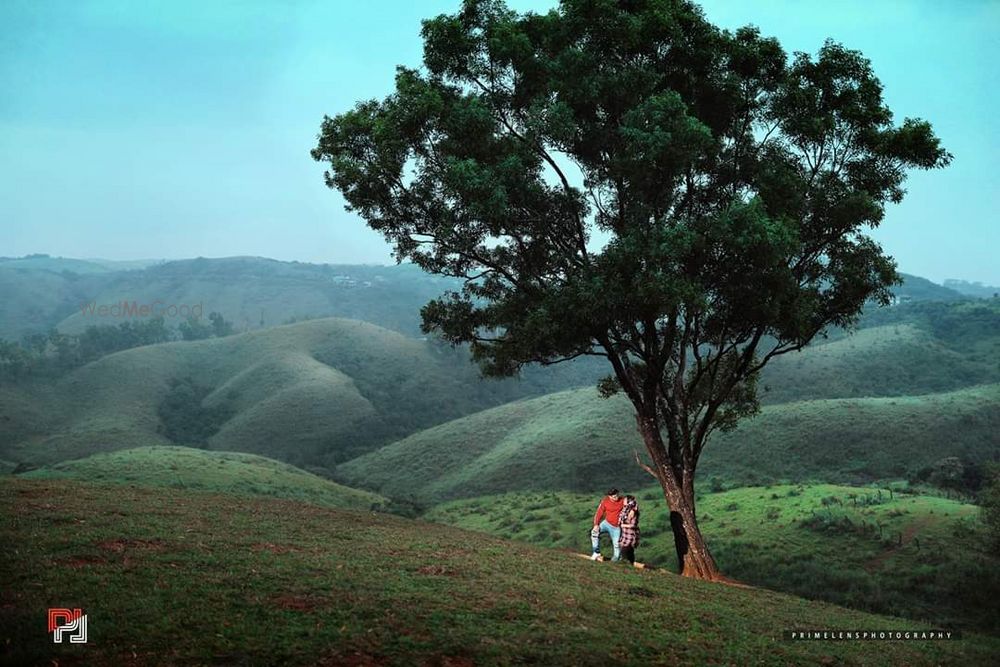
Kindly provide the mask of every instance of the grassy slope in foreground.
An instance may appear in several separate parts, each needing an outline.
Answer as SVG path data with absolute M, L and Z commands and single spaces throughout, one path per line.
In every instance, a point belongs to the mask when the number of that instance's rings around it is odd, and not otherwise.
M 367 487 L 396 498 L 410 496 L 425 503 L 521 490 L 601 490 L 610 485 L 638 487 L 648 485 L 649 477 L 634 463 L 633 450 L 642 449 L 629 402 L 621 396 L 601 400 L 594 388 L 582 388 L 514 402 L 427 429 L 338 467 L 347 484 Z M 743 422 L 734 432 L 714 434 L 699 463 L 699 479 L 706 480 L 714 475 L 734 483 L 749 484 L 765 481 L 821 479 L 849 483 L 898 477 L 947 456 L 965 455 L 974 460 L 988 459 L 1000 452 L 1000 385 L 994 384 L 931 395 L 806 401 L 764 407 L 758 417 Z
M 938 497 L 894 493 L 881 489 L 820 484 L 805 486 L 750 487 L 702 495 L 698 504 L 700 526 L 723 572 L 748 583 L 866 611 L 921 619 L 947 626 L 1000 634 L 1000 610 L 994 602 L 1000 595 L 1000 559 L 977 528 L 977 507 Z M 588 552 L 591 521 L 599 496 L 554 492 L 509 494 L 449 502 L 433 508 L 424 518 L 545 546 Z M 675 546 L 662 493 L 658 487 L 635 491 L 641 508 L 641 544 L 637 552 L 639 560 L 677 570 Z
M 307 664 L 505 664 L 529 662 L 575 665 L 640 664 L 909 664 L 988 664 L 1000 649 L 998 640 L 971 634 L 952 642 L 790 642 L 779 639 L 783 628 L 924 629 L 920 624 L 861 613 L 772 592 L 682 579 L 665 573 L 590 563 L 564 552 L 519 545 L 480 534 L 378 514 L 347 512 L 279 499 L 244 499 L 220 494 L 54 480 L 6 479 L 0 482 L 0 578 L 5 584 L 2 605 L 5 658 L 20 663 L 78 656 L 95 665 L 204 663 Z M 57 606 L 81 607 L 88 616 L 88 645 L 54 644 L 44 631 L 45 609 Z M 631 631 L 618 632 L 627 617 Z
M 99 454 L 24 473 L 20 477 L 32 479 L 58 479 L 69 478 L 87 481 L 167 487 L 249 495 L 264 495 L 302 501 L 324 506 L 367 509 L 387 503 L 386 499 L 376 494 L 347 487 L 278 461 L 247 453 L 208 451 L 186 447 L 152 446 Z

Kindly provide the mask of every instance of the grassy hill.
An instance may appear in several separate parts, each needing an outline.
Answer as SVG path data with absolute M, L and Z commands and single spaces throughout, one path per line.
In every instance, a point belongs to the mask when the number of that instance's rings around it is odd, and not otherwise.
M 7 477 L 0 481 L 0 577 L 5 583 L 0 611 L 3 658 L 13 664 L 81 661 L 95 665 L 145 664 L 432 665 L 503 664 L 602 665 L 610 664 L 989 665 L 1000 649 L 999 640 L 967 632 L 960 641 L 783 641 L 784 629 L 930 630 L 926 624 L 867 614 L 774 592 L 686 580 L 669 574 L 587 562 L 564 552 L 515 543 L 467 531 L 376 514 L 342 511 L 281 499 L 247 498 L 194 491 Z M 47 607 L 80 607 L 88 617 L 89 642 L 85 645 L 53 644 L 38 627 Z
M 1000 366 L 993 355 L 979 354 L 968 346 L 950 345 L 926 329 L 910 322 L 859 329 L 851 335 L 813 345 L 800 352 L 777 357 L 767 364 L 760 383 L 768 389 L 760 394 L 763 402 L 776 403 L 813 398 L 837 398 L 912 395 L 946 391 L 974 385 L 1000 381 Z M 976 343 L 1000 345 L 1000 330 L 993 330 L 992 335 L 984 331 L 975 337 Z
M 803 486 L 751 487 L 701 495 L 698 507 L 700 524 L 721 569 L 728 575 L 752 584 L 867 611 L 896 615 L 995 634 L 1000 633 L 1000 612 L 994 602 L 1000 594 L 1000 557 L 991 551 L 978 526 L 978 507 L 938 497 L 914 495 L 891 490 L 818 484 Z M 428 519 L 545 546 L 589 552 L 591 519 L 600 496 L 555 492 L 507 494 L 455 501 L 434 507 L 424 516 Z M 641 561 L 677 570 L 676 554 L 666 505 L 659 487 L 630 490 L 639 500 L 641 543 L 636 554 Z
M 376 494 L 349 488 L 282 462 L 247 453 L 206 451 L 187 447 L 156 446 L 123 450 L 60 463 L 20 474 L 24 479 L 71 479 L 95 482 L 108 482 L 247 495 L 261 495 L 292 499 L 323 506 L 367 509 L 388 504 L 387 499 Z
M 560 490 L 599 491 L 611 484 L 635 487 L 649 481 L 633 460 L 633 450 L 643 451 L 628 401 L 620 396 L 602 400 L 594 389 L 582 388 L 515 402 L 427 429 L 338 467 L 337 472 L 347 484 L 371 488 L 392 497 L 411 497 L 423 503 L 521 490 Z M 947 456 L 964 456 L 975 461 L 995 458 L 1000 452 L 1000 385 L 992 384 L 939 394 L 857 399 L 826 399 L 765 406 L 761 414 L 730 433 L 714 435 L 702 456 L 698 471 L 702 481 L 715 477 L 736 485 L 779 480 L 849 482 L 896 478 Z
M 996 295 L 1000 294 L 1000 286 L 985 284 L 978 281 L 972 282 L 964 280 L 952 279 L 946 279 L 943 284 L 946 288 L 954 290 L 966 296 L 970 296 L 980 298 L 992 299 Z
M 191 342 L 175 342 L 130 349 L 101 358 L 51 383 L 0 386 L 0 459 L 45 464 L 101 452 L 146 445 L 197 444 L 213 449 L 251 452 L 302 465 L 329 465 L 431 425 L 536 392 L 545 392 L 553 375 L 533 385 L 510 380 L 501 382 L 480 379 L 476 368 L 449 348 L 411 338 L 364 322 L 340 319 L 323 319 L 254 331 L 241 335 Z
M 211 311 L 220 312 L 241 331 L 284 324 L 290 320 L 333 316 L 363 320 L 419 338 L 419 308 L 455 282 L 451 279 L 428 275 L 412 265 L 385 266 L 373 265 L 321 265 L 273 260 L 256 257 L 231 257 L 226 258 L 181 260 L 151 266 L 141 271 L 120 272 L 88 296 L 87 303 L 106 304 L 126 302 L 201 305 L 205 318 Z M 78 308 L 57 324 L 62 332 L 77 333 L 89 325 L 106 323 Z
M 80 305 L 90 294 L 100 289 L 106 279 L 106 273 L 97 271 L 84 275 L 64 273 L 22 265 L 18 262 L 6 261 L 0 263 L 0 338 L 10 340 L 20 340 L 25 334 L 46 332 Z
M 909 274 L 901 273 L 902 285 L 894 286 L 891 290 L 897 297 L 914 301 L 927 300 L 941 301 L 958 300 L 963 298 L 963 293 L 950 286 L 943 286 L 921 277 Z
M 101 317 L 85 312 L 85 304 L 106 305 L 127 303 L 201 306 L 204 317 L 216 310 L 241 331 L 283 324 L 291 320 L 333 316 L 364 320 L 419 338 L 419 310 L 422 305 L 456 283 L 452 279 L 428 275 L 412 265 L 325 265 L 279 261 L 256 257 L 202 258 L 164 262 L 118 262 L 32 256 L 24 258 L 0 258 L 0 338 L 19 340 L 24 334 L 45 332 L 54 326 L 66 333 L 78 333 L 90 325 L 119 324 L 121 317 Z M 167 316 L 167 323 L 174 326 L 184 318 Z
M 47 271 L 56 273 L 63 272 L 70 272 L 78 274 L 105 273 L 113 269 L 108 265 L 103 263 L 99 260 L 90 260 L 49 256 L 45 254 L 35 254 L 22 257 L 0 257 L 0 269 L 21 269 Z

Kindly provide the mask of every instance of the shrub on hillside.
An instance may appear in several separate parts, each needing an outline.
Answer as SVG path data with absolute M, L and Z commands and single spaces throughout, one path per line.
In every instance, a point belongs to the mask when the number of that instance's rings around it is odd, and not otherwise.
M 989 482 L 979 496 L 979 502 L 981 509 L 981 517 L 987 532 L 987 538 L 995 552 L 1000 550 L 1000 464 L 990 464 L 987 469 Z

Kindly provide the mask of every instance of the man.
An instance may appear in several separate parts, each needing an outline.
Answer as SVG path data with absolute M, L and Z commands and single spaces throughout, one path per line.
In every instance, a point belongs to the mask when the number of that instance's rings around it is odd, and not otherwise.
M 614 552 L 612 562 L 617 562 L 620 558 L 619 536 L 620 538 L 619 516 L 624 504 L 624 500 L 620 495 L 618 489 L 612 487 L 601 501 L 594 516 L 592 533 L 591 531 L 593 553 L 591 559 L 595 561 L 603 560 L 600 550 L 600 533 L 607 532 L 612 542 Z

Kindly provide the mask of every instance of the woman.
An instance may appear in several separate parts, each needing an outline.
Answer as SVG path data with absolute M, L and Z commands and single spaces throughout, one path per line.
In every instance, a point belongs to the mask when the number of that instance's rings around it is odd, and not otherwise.
M 640 513 L 637 506 L 636 498 L 628 494 L 619 515 L 620 536 L 618 545 L 620 549 L 621 557 L 634 565 L 635 561 L 635 549 L 639 544 L 639 517 Z

